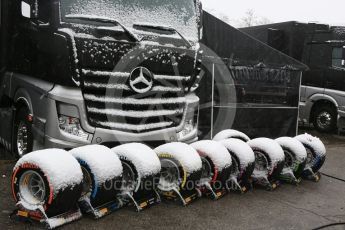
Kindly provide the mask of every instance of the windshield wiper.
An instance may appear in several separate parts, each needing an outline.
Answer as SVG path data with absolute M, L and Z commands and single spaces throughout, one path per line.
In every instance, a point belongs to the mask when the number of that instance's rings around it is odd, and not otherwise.
M 182 39 L 189 47 L 190 48 L 192 47 L 191 43 L 177 30 L 174 28 L 169 26 L 159 25 L 150 24 L 142 23 L 144 24 L 137 23 L 133 25 L 133 27 L 137 27 L 136 30 L 139 27 L 143 28 L 159 30 L 171 32 L 178 34 Z
M 114 19 L 106 17 L 102 17 L 93 15 L 87 15 L 71 14 L 64 16 L 69 19 L 77 19 L 93 21 L 101 22 L 106 23 L 111 23 L 119 26 L 129 35 L 136 41 L 139 42 L 139 40 L 136 35 L 132 33 L 129 29 L 118 21 Z

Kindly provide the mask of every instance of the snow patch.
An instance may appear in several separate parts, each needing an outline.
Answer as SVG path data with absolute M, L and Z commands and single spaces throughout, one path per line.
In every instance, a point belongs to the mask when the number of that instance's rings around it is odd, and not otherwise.
M 131 144 L 127 144 L 121 145 L 112 149 L 113 152 L 117 154 L 120 158 L 122 157 L 126 158 L 134 164 L 138 173 L 140 178 L 144 178 L 148 176 L 156 174 L 160 172 L 161 168 L 160 160 L 159 159 L 153 150 L 147 146 L 143 144 L 137 143 L 129 143 Z
M 101 184 L 120 176 L 121 176 L 122 172 L 122 166 L 121 162 L 116 154 L 108 148 L 104 146 L 98 145 L 88 145 L 90 146 L 85 146 L 77 148 L 70 150 L 70 153 L 79 161 L 83 161 L 87 164 L 95 178 L 97 184 Z
M 296 139 L 289 137 L 282 137 L 275 140 L 284 148 L 286 148 L 293 152 L 296 156 L 296 157 L 299 162 L 303 162 L 307 158 L 307 154 L 306 150 L 301 142 Z
M 247 135 L 241 132 L 236 130 L 228 129 L 229 130 L 224 130 L 220 132 L 216 135 L 214 136 L 213 140 L 215 141 L 219 141 L 231 138 L 238 138 L 242 139 L 246 141 L 249 141 L 250 139 Z
M 225 168 L 230 167 L 232 162 L 231 156 L 225 146 L 218 142 L 209 140 L 202 140 L 204 141 L 199 141 L 192 144 L 190 145 L 195 149 L 196 149 L 201 156 L 206 156 L 210 158 L 215 166 L 219 171 L 221 171 Z
M 194 148 L 189 145 L 184 143 L 174 142 L 172 143 L 168 143 L 160 146 L 155 149 L 155 151 L 158 155 L 163 154 L 167 154 L 171 155 L 177 159 L 183 166 L 188 173 L 192 173 L 201 169 L 202 167 L 202 162 L 200 157 L 198 153 Z
M 241 166 L 241 168 L 245 168 L 250 164 L 251 164 L 255 162 L 255 156 L 253 151 L 249 145 L 243 141 L 238 139 L 232 138 L 228 139 L 218 141 L 225 146 L 228 150 L 229 151 L 235 154 L 239 159 Z
M 54 195 L 65 189 L 70 186 L 74 186 L 81 183 L 83 179 L 83 174 L 79 164 L 77 160 L 69 153 L 63 150 L 59 149 L 47 149 L 45 150 L 41 150 L 30 153 L 22 157 L 16 164 L 14 168 L 14 171 L 24 164 L 31 164 L 39 167 L 49 181 L 49 182 L 53 189 Z
M 258 139 L 254 139 L 247 142 L 250 147 L 255 150 L 255 149 L 259 149 L 264 151 L 269 155 L 271 160 L 271 164 L 274 166 L 285 159 L 285 155 L 283 150 L 281 146 L 274 140 L 267 138 L 256 138 Z
M 304 145 L 308 146 L 314 149 L 315 153 L 320 156 L 325 156 L 326 154 L 326 150 L 325 146 L 322 141 L 318 138 L 306 133 L 306 134 L 301 135 L 294 137 Z

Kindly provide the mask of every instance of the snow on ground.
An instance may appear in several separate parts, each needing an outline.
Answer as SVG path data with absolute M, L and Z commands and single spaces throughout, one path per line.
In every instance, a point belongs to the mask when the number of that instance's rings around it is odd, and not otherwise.
M 147 146 L 143 144 L 137 143 L 129 143 L 131 144 L 127 144 L 121 145 L 112 149 L 113 152 L 117 154 L 120 158 L 124 157 L 131 161 L 135 166 L 137 171 L 140 175 L 141 179 L 147 176 L 156 174 L 160 172 L 161 168 L 160 160 L 159 159 L 153 150 Z
M 155 149 L 155 151 L 158 155 L 163 154 L 167 154 L 171 155 L 177 159 L 183 166 L 188 173 L 192 173 L 201 169 L 202 167 L 202 162 L 200 157 L 198 153 L 194 148 L 189 145 L 182 143 L 175 142 L 173 143 L 168 143 L 160 146 Z
M 233 138 L 229 138 L 231 139 L 221 140 L 220 143 L 222 144 L 231 152 L 233 153 L 240 158 L 239 161 L 240 159 L 241 168 L 245 168 L 246 167 L 250 164 L 255 162 L 255 156 L 253 151 L 249 145 L 241 140 Z
M 307 134 L 303 134 L 296 137 L 294 137 L 302 143 L 303 144 L 312 147 L 317 154 L 318 155 L 326 155 L 326 150 L 325 146 L 322 141 L 318 138 L 306 133 Z
M 219 171 L 223 170 L 223 169 L 231 166 L 232 161 L 231 156 L 225 146 L 218 142 L 209 140 L 202 140 L 204 141 L 199 141 L 192 144 L 190 145 L 199 152 L 202 156 L 206 156 L 210 158 L 211 159 L 213 163 Z
M 39 167 L 49 181 L 53 189 L 54 194 L 56 194 L 60 191 L 70 186 L 73 186 L 81 183 L 83 178 L 83 174 L 79 164 L 77 160 L 69 153 L 63 150 L 57 149 L 47 149 L 45 150 L 35 151 L 24 156 L 17 162 L 13 170 L 14 171 L 24 164 L 31 164 Z
M 117 155 L 107 147 L 100 145 L 88 145 L 90 146 L 85 146 L 73 149 L 70 152 L 74 157 L 80 161 L 84 161 L 88 166 L 95 177 L 97 183 L 101 184 L 107 181 L 115 178 L 121 176 L 123 170 L 121 162 Z
M 267 153 L 268 154 L 269 154 L 272 164 L 273 165 L 277 164 L 277 163 L 282 161 L 285 159 L 285 155 L 283 150 L 279 144 L 274 140 L 267 138 L 259 138 L 251 140 L 248 143 L 251 148 L 256 149 L 261 149 Z

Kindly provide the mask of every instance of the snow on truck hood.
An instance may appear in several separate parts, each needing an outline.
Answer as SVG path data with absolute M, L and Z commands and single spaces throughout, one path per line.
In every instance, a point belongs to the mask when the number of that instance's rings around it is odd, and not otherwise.
M 50 185 L 53 189 L 53 193 L 55 194 L 64 189 L 70 186 L 73 186 L 82 182 L 83 178 L 83 174 L 80 166 L 78 162 L 71 154 L 66 151 L 59 149 L 48 149 L 44 150 L 41 150 L 30 153 L 22 157 L 16 164 L 14 168 L 14 171 L 24 164 L 31 164 L 39 167 L 49 181 Z

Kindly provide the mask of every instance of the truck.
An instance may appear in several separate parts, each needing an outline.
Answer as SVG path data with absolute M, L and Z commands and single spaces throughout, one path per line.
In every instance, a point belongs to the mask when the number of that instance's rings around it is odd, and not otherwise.
M 199 122 L 200 138 L 212 138 L 219 132 L 225 129 L 235 129 L 245 133 L 251 138 L 263 137 L 274 138 L 285 136 L 294 137 L 298 131 L 298 109 L 300 93 L 300 85 L 302 72 L 307 69 L 307 66 L 293 58 L 265 44 L 221 20 L 204 10 L 203 17 L 203 34 L 202 41 L 212 52 L 203 52 L 203 63 L 205 74 L 196 93 L 200 98 L 200 115 Z
M 306 64 L 310 68 L 303 72 L 301 93 L 299 119 L 301 124 L 312 124 L 319 132 L 324 132 L 345 131 L 345 45 L 345 27 L 337 26 L 330 26 L 326 24 L 314 23 L 304 23 L 293 21 L 252 27 L 242 28 L 240 30 L 278 50 Z
M 189 143 L 197 140 L 197 130 L 199 99 L 195 94 L 197 78 L 201 70 L 199 43 L 202 29 L 202 12 L 201 3 L 197 0 L 150 0 L 146 1 L 136 0 L 0 0 L 0 143 L 18 157 L 34 150 L 48 148 L 59 148 L 68 149 L 90 144 L 102 144 L 112 146 L 126 142 L 142 142 L 151 144 L 177 141 Z

